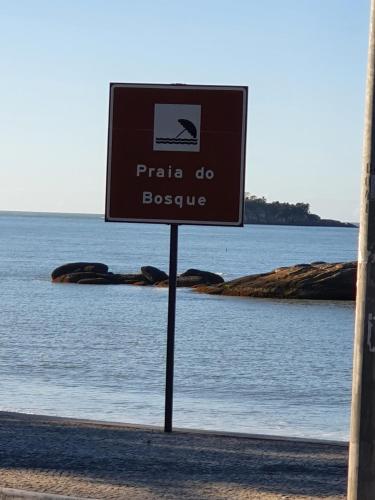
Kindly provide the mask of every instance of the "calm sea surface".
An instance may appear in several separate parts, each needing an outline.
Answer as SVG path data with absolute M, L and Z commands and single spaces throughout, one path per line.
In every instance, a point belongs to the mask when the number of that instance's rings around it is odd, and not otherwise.
M 135 272 L 143 265 L 153 265 L 168 271 L 169 228 L 163 225 L 107 224 L 98 216 L 0 213 L 0 264 L 1 286 L 0 322 L 0 410 L 16 411 L 158 425 L 163 425 L 167 303 L 168 290 L 149 287 L 119 286 L 85 286 L 50 283 L 50 271 L 63 263 L 82 260 L 105 262 L 113 272 Z M 354 306 L 349 302 L 291 301 L 198 295 L 187 289 L 178 289 L 177 296 L 174 424 L 179 427 L 338 439 L 348 439 Z M 356 259 L 358 229 L 248 226 L 244 228 L 180 227 L 179 272 L 193 267 L 220 273 L 227 279 L 270 270 L 276 267 L 322 260 L 330 262 Z

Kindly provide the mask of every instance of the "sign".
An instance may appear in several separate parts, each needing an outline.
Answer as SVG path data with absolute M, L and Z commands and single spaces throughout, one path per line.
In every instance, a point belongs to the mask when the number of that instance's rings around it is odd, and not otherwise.
M 109 131 L 108 146 L 106 210 L 105 221 L 122 222 L 141 222 L 243 226 L 246 121 L 247 113 L 247 87 L 175 85 L 120 84 L 113 83 L 110 87 Z

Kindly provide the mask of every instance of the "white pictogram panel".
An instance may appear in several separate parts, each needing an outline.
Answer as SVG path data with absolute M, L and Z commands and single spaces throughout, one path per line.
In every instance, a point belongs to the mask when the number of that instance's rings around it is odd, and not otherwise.
M 201 112 L 201 105 L 173 104 L 155 104 L 154 115 L 154 126 L 153 151 L 181 151 L 200 152 L 200 134 Z

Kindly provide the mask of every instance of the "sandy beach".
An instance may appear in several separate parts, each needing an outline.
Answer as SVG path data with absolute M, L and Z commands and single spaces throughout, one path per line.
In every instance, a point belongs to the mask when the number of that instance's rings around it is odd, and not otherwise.
M 171 434 L 165 434 L 159 429 L 147 427 L 1 412 L 0 419 L 0 486 L 47 493 L 89 498 L 108 499 L 130 498 L 135 500 L 164 499 L 258 499 L 262 500 L 291 499 L 344 499 L 346 495 L 347 446 L 343 443 L 305 441 L 214 433 L 176 430 Z

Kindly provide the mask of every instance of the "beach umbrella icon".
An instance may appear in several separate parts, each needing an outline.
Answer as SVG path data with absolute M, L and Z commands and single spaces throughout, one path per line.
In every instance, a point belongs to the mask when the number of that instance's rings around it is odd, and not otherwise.
M 197 137 L 197 130 L 194 124 L 190 121 L 186 119 L 178 119 L 178 122 L 182 125 L 183 129 L 175 138 L 177 139 L 179 137 L 185 132 L 187 131 L 194 139 Z

